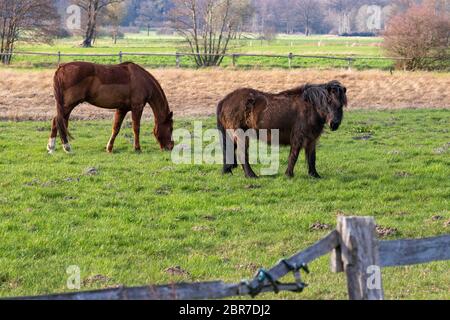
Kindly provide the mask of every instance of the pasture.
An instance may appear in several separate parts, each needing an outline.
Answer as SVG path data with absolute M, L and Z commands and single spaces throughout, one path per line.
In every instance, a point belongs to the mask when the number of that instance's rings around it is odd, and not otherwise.
M 286 167 L 288 148 L 282 148 L 280 175 L 253 180 L 244 179 L 241 168 L 231 177 L 222 177 L 220 165 L 172 165 L 170 153 L 161 153 L 152 135 L 148 120 L 143 124 L 142 155 L 132 152 L 132 137 L 129 119 L 117 140 L 115 154 L 105 154 L 104 148 L 110 133 L 111 121 L 75 121 L 71 123 L 74 153 L 66 156 L 59 143 L 57 153 L 51 156 L 45 151 L 50 126 L 48 121 L 0 122 L 0 279 L 0 297 L 66 292 L 67 266 L 77 265 L 81 268 L 82 290 L 126 285 L 161 284 L 179 281 L 196 281 L 219 280 L 237 282 L 244 278 L 252 278 L 258 267 L 267 267 L 322 238 L 334 226 L 337 215 L 374 216 L 378 224 L 379 237 L 386 239 L 427 237 L 448 233 L 450 226 L 450 132 L 450 109 L 432 109 L 425 110 L 352 110 L 347 112 L 342 128 L 336 133 L 326 132 L 319 143 L 317 168 L 324 179 L 314 180 L 307 177 L 304 161 L 299 161 L 294 179 L 289 180 L 282 174 Z M 386 299 L 449 299 L 448 284 L 450 280 L 449 261 L 418 266 L 389 269 L 383 272 Z M 262 295 L 263 298 L 309 299 L 347 299 L 344 274 L 335 275 L 329 272 L 328 257 L 310 264 L 311 274 L 304 278 L 310 286 L 301 294 Z M 194 118 L 179 117 L 174 126 L 191 130 Z M 211 117 L 202 117 L 206 128 L 214 128 L 215 120 Z

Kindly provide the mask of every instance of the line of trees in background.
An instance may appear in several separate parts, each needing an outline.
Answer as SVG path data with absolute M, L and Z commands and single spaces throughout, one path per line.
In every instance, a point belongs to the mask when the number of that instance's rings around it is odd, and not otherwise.
M 383 34 L 385 38 L 384 47 L 391 54 L 398 57 L 406 58 L 404 67 L 411 70 L 415 69 L 436 68 L 436 62 L 449 58 L 450 34 L 450 0 L 191 0 L 0 0 L 0 50 L 2 62 L 8 64 L 12 56 L 3 54 L 12 51 L 17 40 L 28 41 L 50 42 L 56 35 L 78 34 L 83 37 L 82 46 L 90 47 L 105 26 L 115 43 L 123 28 L 135 28 L 136 33 L 144 27 L 149 34 L 151 28 L 157 28 L 161 32 L 176 33 L 184 38 L 194 56 L 198 66 L 219 66 L 231 40 L 243 37 L 256 37 L 270 40 L 278 33 L 302 33 L 306 36 L 316 33 L 350 34 L 355 31 L 368 31 Z M 76 5 L 80 12 L 81 20 L 79 29 L 62 31 L 69 5 Z

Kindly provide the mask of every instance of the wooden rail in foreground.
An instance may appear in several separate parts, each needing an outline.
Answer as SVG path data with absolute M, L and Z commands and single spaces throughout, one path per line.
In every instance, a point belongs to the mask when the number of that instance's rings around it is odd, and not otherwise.
M 419 264 L 435 261 L 450 260 L 450 234 L 427 239 L 382 241 L 377 240 L 374 219 L 369 217 L 338 217 L 337 229 L 312 246 L 281 262 L 269 270 L 260 273 L 254 280 L 237 284 L 226 284 L 222 282 L 185 283 L 157 286 L 148 286 L 131 288 L 121 287 L 110 289 L 86 292 L 80 292 L 32 297 L 21 297 L 13 299 L 38 300 L 185 300 L 218 299 L 255 294 L 254 289 L 258 288 L 256 293 L 286 291 L 299 291 L 299 273 L 291 266 L 302 266 L 314 260 L 331 252 L 331 268 L 333 272 L 346 272 L 349 298 L 353 300 L 380 300 L 384 299 L 381 275 L 381 268 Z M 296 272 L 297 280 L 295 284 L 282 284 L 277 281 L 292 271 Z

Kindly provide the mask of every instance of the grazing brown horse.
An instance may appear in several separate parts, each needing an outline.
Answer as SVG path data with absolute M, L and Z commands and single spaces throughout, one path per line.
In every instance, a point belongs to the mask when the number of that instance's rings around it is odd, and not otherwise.
M 346 88 L 336 80 L 328 83 L 316 85 L 310 84 L 276 94 L 270 94 L 251 89 L 238 89 L 227 96 L 219 103 L 217 113 L 218 127 L 222 135 L 222 145 L 224 156 L 224 174 L 232 173 L 233 169 L 237 167 L 236 151 L 239 143 L 244 143 L 245 153 L 242 162 L 246 177 L 257 178 L 249 163 L 249 139 L 245 136 L 244 141 L 240 141 L 233 132 L 239 129 L 245 130 L 254 129 L 258 131 L 264 129 L 269 130 L 279 129 L 280 145 L 291 145 L 289 164 L 286 173 L 287 177 L 293 177 L 295 166 L 302 148 L 306 149 L 306 157 L 309 167 L 309 175 L 315 178 L 321 178 L 316 169 L 316 144 L 323 131 L 325 124 L 329 125 L 332 131 L 337 131 L 343 119 L 343 107 L 347 105 Z M 227 162 L 229 152 L 233 152 L 234 163 Z M 234 146 L 234 150 L 226 150 L 229 145 Z M 271 140 L 269 135 L 267 140 Z
M 71 148 L 68 138 L 68 123 L 71 112 L 81 103 L 86 102 L 98 107 L 108 109 L 116 109 L 112 135 L 107 145 L 107 151 L 112 153 L 115 140 L 118 135 L 125 117 L 131 110 L 134 136 L 134 147 L 136 151 L 140 152 L 140 126 L 143 110 L 147 103 L 152 107 L 155 118 L 154 134 L 160 145 L 161 149 L 172 150 L 175 144 L 172 139 L 173 123 L 173 114 L 170 110 L 166 96 L 157 80 L 144 69 L 133 63 L 125 63 L 118 65 L 100 65 L 83 62 L 74 62 L 59 66 L 54 77 L 54 88 L 57 110 L 57 116 L 53 119 L 50 139 L 47 148 L 50 153 L 55 151 L 56 137 L 59 131 L 65 152 L 70 152 Z

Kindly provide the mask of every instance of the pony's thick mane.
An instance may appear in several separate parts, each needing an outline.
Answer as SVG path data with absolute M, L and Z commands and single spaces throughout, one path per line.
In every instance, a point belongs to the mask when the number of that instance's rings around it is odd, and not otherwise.
M 337 93 L 337 97 L 342 104 L 343 105 L 347 105 L 347 99 L 344 86 L 337 80 L 334 80 L 327 83 L 321 84 L 310 84 L 310 83 L 288 90 L 279 93 L 276 95 L 293 96 L 301 96 L 304 101 L 310 104 L 314 107 L 319 109 L 327 107 L 328 103 L 329 89 L 336 89 Z

